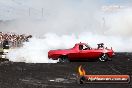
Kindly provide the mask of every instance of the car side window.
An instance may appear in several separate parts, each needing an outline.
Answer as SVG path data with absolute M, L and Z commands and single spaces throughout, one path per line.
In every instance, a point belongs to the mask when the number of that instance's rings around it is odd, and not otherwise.
M 90 50 L 90 47 L 89 47 L 85 45 L 79 45 L 79 50 Z

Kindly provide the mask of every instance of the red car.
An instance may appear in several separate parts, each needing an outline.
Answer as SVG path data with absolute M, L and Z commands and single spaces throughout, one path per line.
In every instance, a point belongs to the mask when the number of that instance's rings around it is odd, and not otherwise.
M 85 43 L 76 43 L 74 47 L 70 49 L 60 50 L 61 49 L 57 50 L 50 50 L 48 53 L 48 57 L 49 59 L 58 60 L 59 58 L 59 62 L 67 62 L 75 60 L 83 60 L 94 59 L 98 59 L 103 62 L 108 60 L 112 60 L 111 59 L 114 54 L 114 52 L 111 47 L 111 49 L 104 48 L 104 44 L 102 43 L 98 44 L 98 47 L 96 48 L 92 48 L 88 45 Z

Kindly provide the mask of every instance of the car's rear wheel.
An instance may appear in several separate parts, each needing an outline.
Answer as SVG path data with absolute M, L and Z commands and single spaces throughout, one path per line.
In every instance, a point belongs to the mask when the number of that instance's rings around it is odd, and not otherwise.
M 68 58 L 68 56 L 60 56 L 59 61 L 61 63 L 66 63 L 70 62 Z
M 109 59 L 108 55 L 104 53 L 104 54 L 101 55 L 101 57 L 99 57 L 99 61 L 104 62 L 108 60 Z

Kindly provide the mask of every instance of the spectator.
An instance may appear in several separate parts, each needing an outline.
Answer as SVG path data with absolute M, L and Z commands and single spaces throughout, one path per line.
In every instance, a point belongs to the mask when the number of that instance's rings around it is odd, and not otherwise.
M 6 48 L 9 48 L 9 46 L 8 45 L 10 45 L 10 47 L 19 47 L 22 46 L 23 42 L 27 42 L 29 40 L 29 38 L 32 38 L 32 35 L 29 35 L 27 36 L 25 34 L 22 34 L 23 35 L 15 34 L 15 33 L 3 33 L 3 32 L 0 32 L 0 46 L 1 48 L 5 48 L 6 47 Z M 7 46 L 8 46 L 8 47 Z

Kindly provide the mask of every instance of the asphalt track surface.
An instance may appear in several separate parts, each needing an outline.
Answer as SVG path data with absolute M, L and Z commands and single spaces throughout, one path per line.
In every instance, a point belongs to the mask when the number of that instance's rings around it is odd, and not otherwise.
M 132 88 L 132 81 L 129 83 L 122 83 L 118 84 L 110 83 L 99 83 L 83 84 L 81 85 L 77 83 L 77 79 L 76 77 L 78 73 L 78 68 L 81 64 L 84 69 L 85 69 L 87 74 L 117 74 L 130 75 L 131 79 L 132 77 L 132 53 L 116 53 L 116 54 L 115 58 L 114 56 L 112 61 L 104 62 L 92 61 L 94 62 L 73 62 L 64 64 L 60 63 L 53 64 L 47 63 L 49 64 L 35 63 L 37 64 L 32 63 L 28 63 L 8 62 L 1 62 L 0 65 L 0 88 Z

